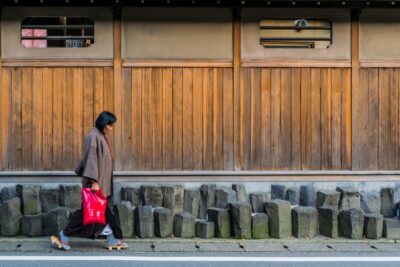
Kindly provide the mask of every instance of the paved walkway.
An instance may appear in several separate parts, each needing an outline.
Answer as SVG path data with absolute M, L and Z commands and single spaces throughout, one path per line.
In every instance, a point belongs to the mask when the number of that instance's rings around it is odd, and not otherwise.
M 400 252 L 400 241 L 384 239 L 376 240 L 366 240 L 333 239 L 321 237 L 317 237 L 309 240 L 303 239 L 269 239 L 257 240 L 219 239 L 182 239 L 178 238 L 156 239 L 124 239 L 130 246 L 125 252 L 146 253 L 181 252 L 199 253 L 204 252 L 210 253 L 217 252 L 230 252 L 234 253 L 257 252 L 272 252 L 283 253 L 312 252 L 335 253 L 359 252 L 363 253 L 386 252 Z M 29 252 L 52 253 L 58 250 L 51 247 L 48 238 L 40 237 L 42 238 L 0 238 L 0 253 L 3 254 L 9 252 Z M 71 238 L 71 244 L 73 248 L 72 252 L 98 252 L 105 251 L 104 245 L 106 240 L 94 240 L 75 238 Z

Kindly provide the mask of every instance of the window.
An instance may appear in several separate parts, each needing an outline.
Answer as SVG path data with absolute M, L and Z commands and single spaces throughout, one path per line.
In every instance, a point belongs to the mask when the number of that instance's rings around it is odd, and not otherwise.
M 332 43 L 332 24 L 328 19 L 305 18 L 280 18 L 276 19 L 265 19 L 260 21 L 260 44 L 266 48 L 328 48 Z
M 94 43 L 94 22 L 92 19 L 85 17 L 70 17 L 62 16 L 60 17 L 26 17 L 22 20 L 21 27 L 21 44 L 27 48 L 42 48 L 53 47 L 78 48 L 87 47 Z

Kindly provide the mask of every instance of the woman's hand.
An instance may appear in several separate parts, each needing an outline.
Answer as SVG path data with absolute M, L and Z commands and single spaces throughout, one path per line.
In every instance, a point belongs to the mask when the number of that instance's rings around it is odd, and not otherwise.
M 97 182 L 93 182 L 92 181 L 91 190 L 95 191 L 99 191 L 100 189 L 100 188 Z

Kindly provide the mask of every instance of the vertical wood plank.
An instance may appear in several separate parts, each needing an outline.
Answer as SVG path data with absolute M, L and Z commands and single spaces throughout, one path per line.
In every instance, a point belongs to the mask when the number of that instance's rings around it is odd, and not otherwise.
M 302 165 L 301 134 L 301 75 L 301 69 L 297 68 L 293 68 L 291 72 L 291 106 L 292 111 L 291 122 L 292 131 L 291 142 L 292 146 L 291 147 L 291 151 L 292 153 L 291 158 L 292 170 L 302 170 Z
M 143 73 L 142 75 L 143 70 L 139 68 L 132 68 L 131 72 L 132 82 L 131 80 L 132 88 L 132 98 L 131 100 L 132 112 L 131 116 L 132 120 L 132 140 L 131 144 L 132 158 L 132 169 L 137 170 L 141 170 L 141 158 L 142 136 L 142 79 Z
M 281 69 L 281 97 L 280 114 L 281 134 L 280 132 L 282 142 L 281 143 L 281 160 L 280 165 L 282 170 L 290 170 L 292 167 L 291 154 L 292 156 L 292 130 L 291 123 L 292 125 L 291 117 L 292 113 L 291 112 L 291 69 L 287 68 Z
M 203 68 L 194 68 L 193 71 L 193 170 L 201 170 L 203 165 Z
M 10 127 L 12 121 L 11 116 L 12 105 L 11 98 L 12 90 L 11 92 L 12 84 L 12 70 L 9 68 L 3 68 L 1 76 L 1 109 L 0 107 L 1 113 L 0 115 L 1 119 L 1 156 L 1 162 L 0 168 L 3 170 L 10 170 L 11 165 L 12 161 L 11 153 L 12 135 L 12 127 Z
M 261 132 L 261 170 L 270 170 L 272 162 L 271 149 L 271 70 L 268 68 L 263 68 L 261 71 Z
M 114 114 L 117 118 L 121 118 L 122 108 L 121 104 L 122 102 L 122 86 L 121 82 L 122 78 L 122 71 L 121 48 L 121 14 L 120 10 L 114 10 L 113 19 L 113 52 L 114 56 L 113 61 L 113 73 L 114 105 Z M 113 140 L 114 162 L 115 170 L 122 170 L 121 161 L 121 154 L 120 152 L 123 145 L 121 141 L 122 137 L 122 127 L 116 127 L 113 131 L 113 135 L 112 142 Z
M 367 126 L 367 144 L 366 148 L 369 153 L 365 153 L 368 160 L 367 163 L 367 169 L 372 170 L 378 169 L 379 165 L 378 145 L 379 143 L 379 76 L 378 69 L 370 69 L 366 70 L 368 77 L 368 106 L 367 111 L 368 115 Z
M 203 74 L 203 169 L 207 170 L 211 170 L 213 166 L 213 123 L 213 76 L 212 69 L 204 69 Z
M 341 154 L 342 160 L 342 169 L 351 170 L 352 166 L 352 108 L 351 85 L 351 73 L 349 69 L 342 69 L 342 89 L 341 93 L 342 97 L 342 123 L 341 127 L 342 131 L 342 144 L 341 148 L 342 156 Z M 357 81 L 357 87 L 359 86 Z
M 389 108 L 389 141 L 388 139 L 389 144 L 388 151 L 390 162 L 389 160 L 388 166 L 390 170 L 397 170 L 399 167 L 399 73 L 398 69 L 393 69 L 390 73 L 389 96 L 389 104 L 388 102 Z
M 250 120 L 251 126 L 250 125 L 251 132 L 251 164 L 252 162 L 251 169 L 254 170 L 260 170 L 261 168 L 261 112 L 261 72 L 259 68 L 253 68 L 251 71 L 251 81 L 250 79 L 251 87 L 251 116 Z
M 163 170 L 173 170 L 173 73 L 172 68 L 164 68 L 163 71 L 163 122 Z
M 183 68 L 174 68 L 173 71 L 173 169 L 178 170 L 182 170 L 183 164 L 182 166 L 183 160 L 182 156 L 183 149 L 182 145 L 183 131 L 182 119 L 183 97 L 182 93 L 183 72 Z
M 352 170 L 361 170 L 368 167 L 368 153 L 365 153 L 365 149 L 367 145 L 368 140 L 367 139 L 368 129 L 367 125 L 368 121 L 368 90 L 369 92 L 368 83 L 368 70 L 361 69 L 359 74 L 360 80 L 359 86 L 357 88 L 353 88 L 352 92 L 353 96 L 353 121 L 352 125 L 354 134 L 352 148 L 353 158 Z
M 233 125 L 234 129 L 234 169 L 238 170 L 242 169 L 241 137 L 241 128 L 242 130 L 241 121 L 241 84 L 243 80 L 241 76 L 242 71 L 240 67 L 241 57 L 241 9 L 237 8 L 233 9 L 233 20 L 232 27 L 233 43 L 232 41 L 233 49 L 233 90 L 234 112 L 233 117 L 234 121 Z
M 54 77 L 53 73 L 53 69 L 49 68 L 43 68 L 43 111 L 44 109 L 43 116 L 43 170 L 53 170 L 53 91 L 54 93 L 53 86 L 53 81 Z
M 314 67 L 311 71 L 311 113 L 312 119 L 311 117 L 312 122 L 311 144 L 311 168 L 315 170 L 321 169 L 321 129 L 320 125 L 321 123 L 321 100 L 320 102 L 321 95 L 320 82 L 321 74 L 321 70 Z
M 72 132 L 74 127 L 72 118 L 73 114 L 73 68 L 65 68 L 64 85 L 64 90 L 62 93 L 63 113 L 62 111 L 63 131 L 63 142 L 62 148 L 63 158 L 63 169 L 65 170 L 72 169 L 76 166 L 73 166 L 72 150 L 73 146 Z
M 331 136 L 332 130 L 331 126 L 332 114 L 331 100 L 332 98 L 332 89 L 331 87 L 332 83 L 331 68 L 326 68 L 322 70 L 321 79 L 321 170 L 332 170 L 332 134 Z
M 122 104 L 121 124 L 120 124 L 122 136 L 121 137 L 121 142 L 122 144 L 120 154 L 121 152 L 121 169 L 126 171 L 131 170 L 133 166 L 132 161 L 133 156 L 132 149 L 132 120 L 133 122 L 132 113 L 132 85 L 131 68 L 122 68 L 122 100 L 121 104 Z
M 223 107 L 223 98 L 222 100 L 223 94 L 223 70 L 220 68 L 214 68 L 213 71 L 213 132 L 213 170 L 222 170 L 223 168 Z
M 110 111 L 110 112 L 114 113 L 114 109 L 113 80 L 113 69 L 109 67 L 105 67 L 104 70 L 104 110 Z
M 43 118 L 43 82 L 42 78 L 43 72 L 41 68 L 34 68 L 32 76 L 33 78 L 32 85 L 33 83 L 33 103 L 32 126 L 32 140 L 36 140 L 32 144 L 32 168 L 35 170 L 41 170 L 43 161 L 42 157 L 43 155 L 42 151 L 42 147 L 43 139 L 42 141 Z
M 183 141 L 182 139 L 183 145 L 183 169 L 188 170 L 193 169 L 193 74 L 192 69 L 188 68 L 184 68 L 182 73 L 183 77 L 183 108 L 182 110 L 183 114 L 182 118 L 183 122 Z
M 282 79 L 281 76 L 281 68 L 275 68 L 271 70 L 271 158 L 271 164 L 272 170 L 278 170 L 281 168 L 283 151 L 282 150 L 282 145 L 283 139 L 282 141 L 281 108 L 281 96 L 282 90 L 281 83 Z
M 162 68 L 154 68 L 153 71 L 153 160 L 152 158 L 153 164 L 153 170 L 161 170 L 163 165 L 163 161 L 162 132 L 163 101 L 162 96 L 162 82 L 163 78 L 162 73 Z
M 33 109 L 32 100 L 33 93 L 32 86 L 33 77 L 32 76 L 33 68 L 22 68 L 22 113 L 22 161 L 23 159 L 22 166 L 22 170 L 28 170 L 32 169 L 32 113 Z
M 152 156 L 153 150 L 152 145 L 153 141 L 152 129 L 153 131 L 152 124 L 152 94 L 153 96 L 152 87 L 152 77 L 153 73 L 151 68 L 145 68 L 143 74 L 142 79 L 143 77 L 142 86 L 142 149 L 141 153 L 142 155 L 141 159 L 142 169 L 146 170 L 150 170 L 152 167 Z
M 93 121 L 95 121 L 95 120 L 100 113 L 104 110 L 104 69 L 102 68 L 94 68 L 94 116 Z
M 84 92 L 83 83 L 83 68 L 73 68 L 73 86 L 72 90 L 73 100 L 73 126 L 72 130 L 73 144 L 73 166 L 75 167 L 78 162 L 82 156 L 83 150 L 84 133 L 83 130 L 83 96 Z
M 336 170 L 341 169 L 341 127 L 342 123 L 341 122 L 342 115 L 341 114 L 342 107 L 341 109 L 341 69 L 333 69 L 332 72 L 332 131 L 332 169 Z
M 241 134 L 240 141 L 240 149 L 241 165 L 244 170 L 249 170 L 251 167 L 251 121 L 251 68 L 243 68 L 241 74 L 241 82 L 240 93 L 241 97 L 240 108 L 240 127 L 241 125 L 240 134 Z
M 389 123 L 390 125 L 389 118 L 390 118 L 389 114 L 390 110 L 389 101 L 390 91 L 389 89 L 390 69 L 379 69 L 379 146 L 378 144 L 379 150 L 379 169 L 384 170 L 388 170 L 390 167 L 390 156 L 388 152 L 390 143 L 389 142 Z
M 233 96 L 232 69 L 224 68 L 223 73 L 223 144 L 224 166 L 224 170 L 233 170 L 234 166 L 234 156 L 233 133 Z M 261 96 L 260 99 L 261 102 Z
M 63 116 L 63 93 L 65 89 L 65 68 L 55 68 L 53 72 L 53 82 L 54 80 L 53 89 L 53 149 L 53 169 L 59 170 L 63 169 L 63 120 L 62 122 Z M 92 120 L 92 115 L 89 119 Z
M 303 68 L 301 71 L 301 131 L 302 163 L 302 170 L 308 170 L 312 169 L 312 110 L 311 106 L 312 102 L 311 85 L 311 72 L 310 68 Z
M 83 79 L 84 87 L 84 98 L 83 102 L 84 110 L 83 122 L 84 128 L 83 127 L 85 136 L 90 130 L 91 130 L 94 125 L 94 120 L 93 122 L 94 114 L 94 81 L 93 83 L 94 77 L 94 73 L 93 68 L 84 68 L 83 71 L 83 75 L 84 81 Z M 120 117 L 116 113 L 117 119 Z M 116 127 L 117 130 L 120 127 Z

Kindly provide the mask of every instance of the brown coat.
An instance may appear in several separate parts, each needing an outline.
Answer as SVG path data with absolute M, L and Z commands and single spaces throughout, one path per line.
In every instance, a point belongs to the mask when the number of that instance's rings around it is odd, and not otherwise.
M 111 153 L 104 135 L 94 126 L 89 133 L 85 138 L 84 150 L 83 157 L 78 164 L 74 172 L 79 176 L 84 177 L 82 182 L 84 187 L 88 186 L 90 182 L 89 178 L 98 182 L 99 186 L 102 190 L 104 195 L 107 197 L 111 196 L 113 192 L 113 161 Z

